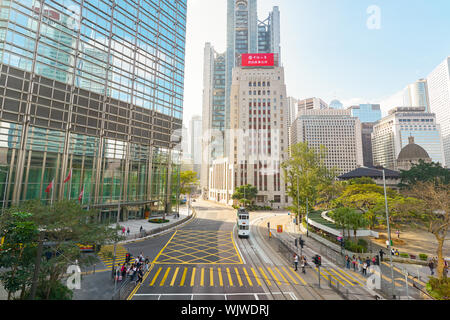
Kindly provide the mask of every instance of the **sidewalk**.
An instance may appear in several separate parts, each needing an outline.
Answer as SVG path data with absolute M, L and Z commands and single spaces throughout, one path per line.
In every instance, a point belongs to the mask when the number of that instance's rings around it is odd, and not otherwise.
M 170 226 L 183 220 L 188 217 L 188 210 L 187 206 L 183 206 L 185 207 L 180 207 L 179 218 L 174 215 L 166 215 L 166 220 L 169 220 L 169 222 L 160 224 L 148 222 L 148 219 L 136 220 L 131 220 L 119 223 L 121 229 L 124 227 L 126 231 L 129 227 L 130 232 L 129 234 L 125 231 L 126 240 L 120 243 L 127 242 L 141 238 L 143 238 L 145 234 L 147 235 L 151 234 L 157 230 L 157 229 L 166 228 Z M 162 218 L 162 214 L 161 216 L 156 216 L 148 218 Z M 115 227 L 117 224 L 111 224 L 111 227 Z M 189 212 L 190 216 L 192 213 L 192 208 Z M 141 227 L 143 228 L 143 232 L 140 231 Z M 122 231 L 119 231 L 119 234 L 122 235 Z

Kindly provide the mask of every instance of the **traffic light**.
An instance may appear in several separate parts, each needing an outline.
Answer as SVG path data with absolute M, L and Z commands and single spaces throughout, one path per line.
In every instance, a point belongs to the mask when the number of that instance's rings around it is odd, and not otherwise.
M 314 256 L 313 260 L 315 264 L 317 267 L 320 266 L 321 266 L 321 256 L 319 255 L 315 255 L 317 256 Z

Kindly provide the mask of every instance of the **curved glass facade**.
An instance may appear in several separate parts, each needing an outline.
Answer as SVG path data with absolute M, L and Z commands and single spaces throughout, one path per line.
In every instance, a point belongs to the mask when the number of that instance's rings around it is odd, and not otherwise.
M 0 160 L 0 180 L 6 205 L 29 199 L 40 198 L 47 202 L 50 195 L 44 190 L 54 178 L 55 184 L 53 199 L 77 198 L 84 187 L 83 204 L 101 207 L 105 212 L 105 219 L 114 219 L 120 201 L 125 220 L 130 214 L 141 215 L 145 207 L 151 207 L 155 210 L 164 210 L 166 201 L 176 198 L 179 172 L 179 152 L 173 149 L 180 135 L 176 133 L 181 127 L 183 98 L 186 21 L 186 0 L 17 0 L 5 1 L 0 2 Z M 72 168 L 72 178 L 68 183 L 63 182 Z

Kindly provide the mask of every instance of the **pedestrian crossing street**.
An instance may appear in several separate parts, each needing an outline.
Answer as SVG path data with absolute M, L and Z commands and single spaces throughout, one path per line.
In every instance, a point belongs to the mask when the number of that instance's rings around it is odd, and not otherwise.
M 203 267 L 154 265 L 146 278 L 146 284 L 151 287 L 256 287 L 260 287 L 264 284 L 270 287 L 274 287 L 284 285 L 297 285 L 308 286 L 317 283 L 317 270 L 308 269 L 306 275 L 302 273 L 300 267 L 296 273 L 293 268 L 282 266 L 268 266 L 262 267 L 240 266 L 209 266 Z M 331 268 L 321 268 L 321 276 L 327 280 L 331 279 L 332 284 L 338 282 L 345 287 L 364 287 L 366 283 L 366 279 L 360 275 L 356 275 L 352 272 Z
M 98 255 L 103 264 L 107 267 L 111 268 L 113 265 L 114 246 L 112 245 L 105 245 L 107 246 L 103 246 L 98 254 Z M 126 259 L 127 249 L 125 248 L 121 245 L 117 245 L 116 248 L 116 256 L 115 263 L 116 265 L 125 263 Z M 132 255 L 130 259 L 133 259 Z

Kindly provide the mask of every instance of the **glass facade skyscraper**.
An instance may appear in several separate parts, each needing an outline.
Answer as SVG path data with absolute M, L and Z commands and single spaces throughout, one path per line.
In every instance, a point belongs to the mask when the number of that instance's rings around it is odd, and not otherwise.
M 372 123 L 381 120 L 382 116 L 382 114 L 381 109 L 379 104 L 361 104 L 358 106 L 353 106 L 349 108 L 348 108 L 351 112 L 352 117 L 357 117 L 360 119 L 361 123 Z
M 102 209 L 102 218 L 115 221 L 118 204 L 121 203 L 122 220 L 141 215 L 146 207 L 161 210 L 168 209 L 178 193 L 179 151 L 174 148 L 178 141 L 182 120 L 186 23 L 186 0 L 13 0 L 0 2 L 0 163 L 2 170 L 9 173 L 9 179 L 1 172 L 2 195 L 6 192 L 7 205 L 37 198 L 48 201 L 51 196 L 43 191 L 53 179 L 55 184 L 52 199 L 77 198 L 84 189 L 83 204 Z M 63 183 L 71 170 L 72 176 L 71 182 Z

